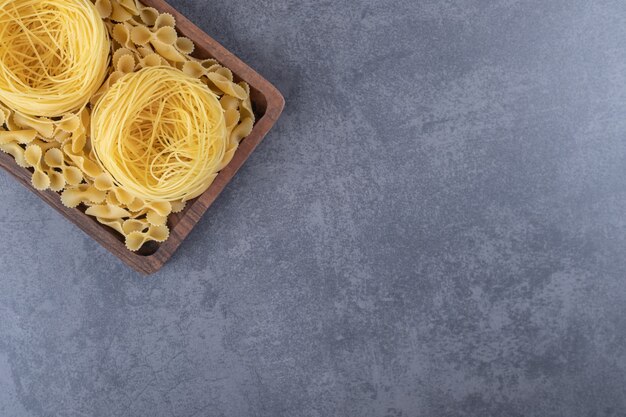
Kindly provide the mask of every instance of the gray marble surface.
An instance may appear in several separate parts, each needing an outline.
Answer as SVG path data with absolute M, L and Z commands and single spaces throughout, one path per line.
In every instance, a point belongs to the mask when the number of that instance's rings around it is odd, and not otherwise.
M 321 416 L 389 417 L 488 416 L 626 416 L 626 6 L 622 0 L 476 0 L 194 1 L 172 0 L 187 16 L 277 85 L 288 101 L 280 122 L 163 271 L 147 279 L 138 276 L 2 172 L 0 180 L 0 417 Z

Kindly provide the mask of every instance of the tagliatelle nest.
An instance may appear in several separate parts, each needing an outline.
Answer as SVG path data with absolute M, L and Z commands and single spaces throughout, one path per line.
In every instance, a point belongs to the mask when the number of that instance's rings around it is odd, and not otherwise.
M 0 0 L 0 101 L 25 115 L 54 117 L 79 109 L 86 104 L 102 83 L 106 75 L 110 46 L 105 25 L 92 5 L 86 1 L 40 0 Z
M 232 72 L 212 59 L 201 60 L 193 57 L 194 43 L 176 33 L 174 17 L 132 0 L 0 0 L 0 150 L 12 155 L 19 166 L 32 169 L 32 185 L 39 190 L 59 191 L 62 203 L 68 207 L 84 207 L 86 213 L 124 237 L 129 250 L 136 251 L 149 242 L 164 242 L 169 236 L 167 221 L 169 214 L 183 210 L 187 201 L 207 189 L 219 171 L 231 161 L 242 139 L 251 133 L 255 121 L 248 84 L 235 82 Z M 195 85 L 191 94 L 194 98 L 204 97 L 207 112 L 203 114 L 199 107 L 189 106 L 174 94 L 160 96 L 160 106 L 144 106 L 126 126 L 131 130 L 119 130 L 122 153 L 112 159 L 102 155 L 115 149 L 98 146 L 107 142 L 105 133 L 110 126 L 108 118 L 92 118 L 93 110 L 111 104 L 103 114 L 118 116 L 132 107 L 132 103 L 107 99 L 131 80 L 162 72 L 171 73 L 185 85 Z M 209 135 L 204 143 L 199 135 L 192 140 L 194 129 L 182 128 L 186 123 Z M 55 93 L 42 91 L 38 101 L 32 101 L 36 90 L 56 87 Z M 115 169 L 111 161 L 123 162 L 121 171 Z M 26 40 L 29 35 L 36 41 L 30 49 Z M 32 16 L 40 16 L 38 24 L 28 23 Z M 98 42 L 98 26 L 105 35 Z M 29 69 L 17 61 L 22 56 Z M 200 172 L 201 180 L 193 180 Z
M 162 201 L 187 201 L 203 193 L 210 185 L 223 165 L 224 157 L 228 144 L 223 108 L 215 95 L 198 80 L 171 67 L 147 67 L 138 72 L 125 75 L 99 100 L 93 111 L 91 141 L 95 156 L 120 187 L 145 200 Z

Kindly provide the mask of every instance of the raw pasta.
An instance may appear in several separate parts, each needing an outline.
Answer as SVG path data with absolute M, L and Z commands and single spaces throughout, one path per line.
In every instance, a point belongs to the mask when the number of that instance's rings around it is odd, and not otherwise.
M 76 110 L 85 105 L 102 83 L 107 74 L 110 44 L 105 26 L 92 3 L 87 0 L 0 0 L 0 100 L 23 115 L 52 117 Z
M 97 159 L 120 187 L 147 201 L 187 201 L 200 195 L 211 185 L 223 160 L 228 145 L 223 110 L 216 96 L 199 81 L 172 67 L 149 67 L 123 77 L 102 97 L 94 108 L 91 127 L 92 146 Z
M 201 194 L 233 157 L 242 139 L 250 134 L 255 121 L 248 84 L 234 81 L 233 73 L 213 59 L 198 59 L 190 55 L 195 49 L 192 41 L 176 34 L 174 17 L 132 0 L 0 0 L 0 150 L 13 156 L 19 166 L 33 169 L 32 184 L 37 189 L 58 191 L 65 207 L 83 207 L 86 213 L 125 238 L 127 249 L 136 251 L 149 242 L 164 242 L 169 236 L 168 215 L 183 211 L 187 201 Z M 122 93 L 132 84 L 143 92 L 130 99 Z M 27 43 L 30 35 L 39 46 L 29 49 Z M 23 54 L 29 68 L 16 62 Z M 28 24 L 30 18 L 38 18 L 38 24 Z M 119 135 L 114 137 L 111 128 L 116 128 Z M 9 71 L 15 71 L 16 77 L 10 78 Z

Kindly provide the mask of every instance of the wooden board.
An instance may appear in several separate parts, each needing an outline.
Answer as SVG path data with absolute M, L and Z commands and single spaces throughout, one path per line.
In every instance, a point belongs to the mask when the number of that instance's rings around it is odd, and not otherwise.
M 171 257 L 211 205 L 274 125 L 282 112 L 284 105 L 284 98 L 274 86 L 200 29 L 163 0 L 143 0 L 144 4 L 153 7 L 162 12 L 168 12 L 176 18 L 178 32 L 194 41 L 196 49 L 193 55 L 200 58 L 215 58 L 222 64 L 232 70 L 238 80 L 243 80 L 250 85 L 252 102 L 257 117 L 257 121 L 251 134 L 243 140 L 231 163 L 220 173 L 210 188 L 198 198 L 190 202 L 182 213 L 172 215 L 168 222 L 171 232 L 170 238 L 163 244 L 143 247 L 138 253 L 131 252 L 124 246 L 123 237 L 107 227 L 99 224 L 96 220 L 77 209 L 70 209 L 63 206 L 57 193 L 50 191 L 41 192 L 34 189 L 31 184 L 31 172 L 18 166 L 11 156 L 0 152 L 0 165 L 26 187 L 38 195 L 46 202 L 133 269 L 145 275 L 151 274 L 159 270 Z

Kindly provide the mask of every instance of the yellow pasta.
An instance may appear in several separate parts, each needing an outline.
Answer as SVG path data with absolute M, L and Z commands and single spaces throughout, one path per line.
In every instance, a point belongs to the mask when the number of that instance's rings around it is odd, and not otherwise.
M 19 145 L 18 143 L 14 142 L 4 144 L 0 144 L 0 151 L 1 151 L 10 155 L 14 158 L 18 166 L 25 168 L 30 167 L 25 158 L 25 152 L 24 148 Z
M 151 7 L 142 7 L 140 11 L 140 18 L 148 27 L 154 26 L 159 16 L 159 11 Z
M 132 219 L 128 219 L 122 222 L 122 228 L 125 235 L 127 235 L 133 232 L 141 232 L 146 231 L 149 227 L 148 222 L 144 220 Z
M 94 179 L 94 185 L 98 190 L 105 191 L 113 190 L 114 186 L 113 180 L 109 173 L 105 172 L 104 172 Z
M 55 187 L 54 191 L 61 191 L 65 186 L 67 184 L 74 186 L 79 185 L 83 180 L 83 175 L 80 169 L 66 164 L 63 152 L 58 148 L 51 148 L 46 151 L 44 158 L 44 162 L 52 169 L 57 169 L 61 171 L 61 177 L 59 178 L 57 171 L 50 171 L 49 176 L 52 174 L 60 185 L 62 180 L 62 185 Z
M 152 225 L 157 226 L 165 226 L 167 221 L 167 216 L 159 215 L 156 211 L 150 210 L 146 213 L 146 218 L 148 222 Z
M 101 191 L 92 185 L 86 184 L 82 184 L 76 187 L 66 188 L 61 195 L 61 200 L 64 205 L 69 208 L 73 208 L 77 207 L 81 204 L 99 204 L 104 202 L 106 198 L 106 192 Z
M 177 35 L 174 17 L 133 0 L 0 0 L 0 151 L 10 154 L 19 166 L 32 169 L 32 184 L 36 189 L 59 191 L 62 204 L 71 208 L 82 207 L 86 214 L 120 234 L 130 251 L 137 251 L 149 242 L 164 242 L 169 236 L 168 219 L 170 214 L 183 212 L 188 202 L 206 190 L 218 174 L 234 157 L 241 139 L 249 134 L 255 122 L 248 84 L 234 81 L 233 73 L 215 60 L 190 57 L 196 47 L 191 40 Z
M 37 131 L 33 130 L 9 131 L 4 131 L 0 130 L 0 144 L 7 144 L 13 142 L 22 144 L 26 144 L 30 143 L 35 139 L 37 135 Z
M 128 249 L 132 251 L 136 251 L 140 249 L 144 244 L 150 241 L 161 242 L 166 241 L 169 236 L 169 229 L 165 226 L 150 226 L 147 232 L 141 231 L 135 231 L 128 234 L 126 240 L 126 245 Z
M 97 90 L 106 76 L 110 45 L 105 26 L 93 4 L 87 0 L 0 0 L 0 101 L 24 115 L 53 117 L 82 108 Z
M 20 113 L 14 113 L 12 119 L 12 120 L 15 125 L 25 129 L 31 129 L 36 130 L 39 135 L 44 138 L 49 139 L 53 137 L 54 133 L 54 126 L 52 120 L 45 118 L 41 118 L 31 117 L 24 115 Z
M 137 211 L 132 206 L 133 202 L 140 200 L 138 199 L 127 191 L 121 188 L 114 188 L 114 194 L 117 201 L 124 205 L 131 207 L 132 212 L 133 211 Z
M 167 67 L 153 67 L 125 76 L 104 95 L 95 107 L 92 117 L 92 145 L 97 159 L 105 170 L 109 172 L 118 185 L 144 200 L 163 201 L 187 200 L 197 197 L 209 187 L 225 154 L 227 143 L 226 130 L 222 108 L 217 98 L 201 83 L 177 70 Z
M 100 217 L 96 217 L 97 221 L 101 224 L 109 227 L 113 229 L 119 233 L 120 234 L 125 236 L 126 234 L 122 226 L 123 224 L 123 220 L 121 219 L 105 219 Z
M 130 217 L 131 214 L 126 210 L 118 206 L 113 205 L 109 204 L 103 204 L 101 205 L 94 205 L 88 208 L 85 213 L 92 216 L 97 217 L 108 219 L 114 219 L 125 218 Z
M 48 175 L 44 170 L 42 166 L 42 149 L 37 145 L 28 145 L 25 152 L 24 156 L 26 161 L 30 167 L 34 168 L 34 173 L 32 177 L 32 184 L 35 189 L 40 190 L 44 190 L 50 188 L 50 179 Z

